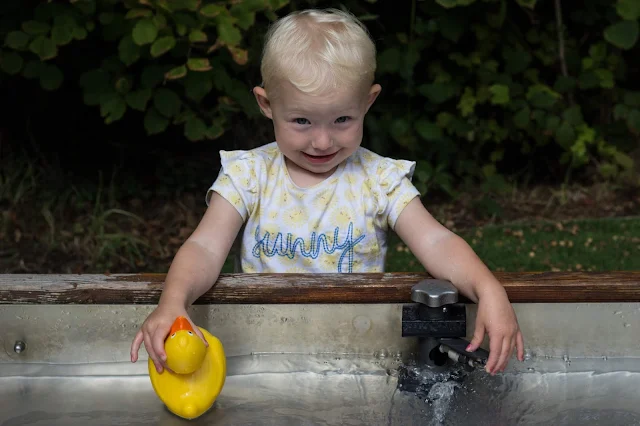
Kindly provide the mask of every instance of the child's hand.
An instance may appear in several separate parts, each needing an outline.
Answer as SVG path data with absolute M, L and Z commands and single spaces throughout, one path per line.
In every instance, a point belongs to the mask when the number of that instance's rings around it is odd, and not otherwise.
M 206 346 L 209 345 L 199 329 L 189 317 L 186 311 L 181 307 L 167 306 L 158 306 L 147 318 L 136 335 L 131 346 L 131 361 L 136 363 L 138 356 L 138 351 L 142 342 L 144 341 L 145 347 L 159 374 L 165 368 L 169 369 L 166 364 L 166 354 L 164 348 L 164 341 L 170 330 L 173 323 L 178 316 L 183 316 L 188 319 L 197 335 L 202 339 Z
M 485 294 L 479 299 L 477 312 L 475 332 L 467 351 L 472 352 L 476 350 L 482 342 L 486 330 L 490 343 L 489 357 L 486 364 L 486 371 L 492 375 L 498 372 L 504 371 L 515 348 L 517 348 L 517 357 L 519 361 L 524 361 L 524 353 L 523 338 L 513 309 L 504 290 L 500 288 Z

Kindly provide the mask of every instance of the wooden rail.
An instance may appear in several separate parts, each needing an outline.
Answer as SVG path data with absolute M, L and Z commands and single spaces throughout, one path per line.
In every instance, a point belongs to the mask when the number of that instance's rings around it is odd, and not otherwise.
M 411 286 L 430 275 L 418 273 L 372 273 L 368 274 L 223 274 L 212 288 L 194 303 L 197 304 L 260 304 L 293 303 L 410 303 Z M 0 304 L 157 304 L 166 274 L 122 274 L 108 275 L 36 274 L 0 274 Z M 627 272 L 570 272 L 494 273 L 506 289 L 512 303 L 640 302 L 640 271 Z

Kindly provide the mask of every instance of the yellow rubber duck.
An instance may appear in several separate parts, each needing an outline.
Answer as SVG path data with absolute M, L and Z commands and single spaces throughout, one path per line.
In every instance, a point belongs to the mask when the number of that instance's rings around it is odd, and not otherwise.
M 187 318 L 180 316 L 174 321 L 169 334 L 165 341 L 166 362 L 171 370 L 163 369 L 163 373 L 158 373 L 151 359 L 148 360 L 148 368 L 151 382 L 154 390 L 160 399 L 172 413 L 185 419 L 193 419 L 200 416 L 210 409 L 223 388 L 226 377 L 226 360 L 223 347 L 220 340 L 201 327 L 198 326 L 208 343 L 208 348 L 195 333 L 193 328 Z

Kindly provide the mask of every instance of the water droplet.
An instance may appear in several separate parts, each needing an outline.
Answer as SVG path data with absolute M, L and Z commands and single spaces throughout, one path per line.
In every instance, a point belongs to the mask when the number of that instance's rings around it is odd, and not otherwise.
M 601 358 L 605 361 L 607 361 L 608 357 L 606 355 Z
M 614 314 L 616 315 L 620 315 L 623 313 L 620 311 L 615 311 Z
M 568 356 L 569 355 L 564 354 L 566 355 L 563 355 L 563 361 L 566 362 L 570 362 L 570 360 Z
M 536 370 L 532 367 L 528 367 L 528 371 L 533 372 Z
M 630 327 L 630 324 L 629 323 L 625 323 L 624 326 L 625 327 Z

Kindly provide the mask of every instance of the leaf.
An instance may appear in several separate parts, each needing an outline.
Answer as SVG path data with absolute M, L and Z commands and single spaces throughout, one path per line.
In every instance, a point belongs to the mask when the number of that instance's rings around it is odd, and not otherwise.
M 200 14 L 208 18 L 213 18 L 221 14 L 222 13 L 227 13 L 227 9 L 223 6 L 216 4 L 207 4 L 207 5 L 201 8 L 200 10 Z
M 576 127 L 584 122 L 584 119 L 579 105 L 575 105 L 565 110 L 562 115 L 563 120 L 568 123 L 575 127 Z
M 454 42 L 458 42 L 460 38 L 464 33 L 466 28 L 464 21 L 457 16 L 452 16 L 449 14 L 445 14 L 438 19 L 438 26 L 443 37 Z
M 439 83 L 425 84 L 418 87 L 418 91 L 424 96 L 428 98 L 431 103 L 440 104 L 452 98 L 457 94 L 458 88 L 457 83 Z
M 210 73 L 189 73 L 184 81 L 185 87 L 185 94 L 188 98 L 198 102 L 206 96 L 213 88 L 213 82 Z
M 200 5 L 201 0 L 171 0 L 167 3 L 171 10 L 176 11 L 181 10 L 185 10 L 196 11 Z
M 425 119 L 420 119 L 416 121 L 414 126 L 419 135 L 426 141 L 436 141 L 441 139 L 443 135 L 442 130 L 437 124 L 429 121 Z
M 613 155 L 614 158 L 617 164 L 619 164 L 623 169 L 630 170 L 633 168 L 634 160 L 628 155 L 624 153 L 617 150 L 616 150 Z
M 42 61 L 54 58 L 57 54 L 57 47 L 50 38 L 40 35 L 31 42 L 29 46 L 29 50 L 39 56 Z
M 604 37 L 608 42 L 617 47 L 624 50 L 630 50 L 636 43 L 640 34 L 640 30 L 638 21 L 622 20 L 605 28 L 604 33 Z
M 165 78 L 168 80 L 173 80 L 182 78 L 186 76 L 187 74 L 187 69 L 185 65 L 181 65 L 176 67 L 165 73 Z
M 126 111 L 127 107 L 126 103 L 122 97 L 114 93 L 106 97 L 104 97 L 100 105 L 101 115 L 104 119 L 105 124 L 110 124 L 121 119 L 124 115 Z
M 158 29 L 153 19 L 149 18 L 143 18 L 138 21 L 134 27 L 132 31 L 132 38 L 135 43 L 140 46 L 152 43 L 156 38 L 158 34 Z
M 20 31 L 10 31 L 5 38 L 5 44 L 9 47 L 15 50 L 20 50 L 25 49 L 28 45 L 30 39 L 29 35 L 24 32 Z
M 524 129 L 527 128 L 530 122 L 530 116 L 531 112 L 529 107 L 527 106 L 515 113 L 513 119 L 514 125 L 518 128 Z
M 401 54 L 399 50 L 395 48 L 388 48 L 381 52 L 377 59 L 377 64 L 378 72 L 381 74 L 389 73 L 393 74 L 398 72 L 400 66 L 401 60 Z
M 208 41 L 208 37 L 206 33 L 200 30 L 192 30 L 189 35 L 189 41 L 193 43 L 203 42 L 207 42 Z
M 144 112 L 146 110 L 148 101 L 151 97 L 152 92 L 151 89 L 145 88 L 137 90 L 128 92 L 125 97 L 125 101 L 132 109 Z
M 565 93 L 570 92 L 574 90 L 577 84 L 577 83 L 574 77 L 559 75 L 555 83 L 553 88 L 556 92 L 561 93 Z
M 76 40 L 85 40 L 88 34 L 86 29 L 81 27 L 75 27 L 74 31 L 73 36 Z
M 207 130 L 206 135 L 207 139 L 213 140 L 218 138 L 224 134 L 225 130 L 220 124 L 214 123 Z
M 535 3 L 536 5 L 537 0 L 516 0 L 516 1 L 520 6 L 528 8 L 532 10 L 535 8 Z
M 237 64 L 241 65 L 245 65 L 248 61 L 248 52 L 247 50 L 235 47 L 228 47 L 228 49 L 232 55 L 233 59 Z
M 42 64 L 44 65 L 39 74 L 40 78 L 40 84 L 43 89 L 47 91 L 53 91 L 58 89 L 61 85 L 64 79 L 62 71 L 56 66 L 52 64 Z
M 524 72 L 528 67 L 532 60 L 532 56 L 525 50 L 519 49 L 505 48 L 502 55 L 506 62 L 505 67 L 505 71 L 510 74 L 516 74 Z
M 136 62 L 140 58 L 141 50 L 140 46 L 135 43 L 131 34 L 126 34 L 120 41 L 118 47 L 119 58 L 126 66 L 130 66 Z
M 190 70 L 195 71 L 207 71 L 212 69 L 211 65 L 210 64 L 209 59 L 205 58 L 189 58 L 187 62 L 187 66 Z
M 619 16 L 624 19 L 632 21 L 640 18 L 640 2 L 637 0 L 617 0 L 616 6 L 616 10 Z
M 614 120 L 618 121 L 616 120 L 626 119 L 630 111 L 628 106 L 624 104 L 617 104 L 614 109 L 613 114 Z
M 181 108 L 182 103 L 178 95 L 173 91 L 169 89 L 165 88 L 159 88 L 156 92 L 153 98 L 153 103 L 155 107 L 163 116 L 168 117 L 173 117 L 179 113 Z
M 194 116 L 190 116 L 186 121 L 184 129 L 184 133 L 185 137 L 191 141 L 197 141 L 205 139 L 207 130 L 207 127 L 203 120 Z
M 244 30 L 247 30 L 254 24 L 255 20 L 255 13 L 248 8 L 246 4 L 242 3 L 238 3 L 233 5 L 230 9 L 230 13 L 236 20 L 237 26 Z
M 24 61 L 21 55 L 15 52 L 11 52 L 3 51 L 0 60 L 0 69 L 6 73 L 10 75 L 15 75 L 19 73 L 23 66 Z
M 158 134 L 163 132 L 168 126 L 169 120 L 161 115 L 155 108 L 149 108 L 145 115 L 144 122 L 144 126 L 146 131 L 148 135 Z
M 600 82 L 600 87 L 604 88 L 609 89 L 613 88 L 615 86 L 614 75 L 611 71 L 607 69 L 602 68 L 594 71 Z
M 77 26 L 75 21 L 73 17 L 69 15 L 65 14 L 56 16 L 54 20 L 54 25 L 52 30 L 51 37 L 54 43 L 59 46 L 68 44 L 73 40 L 75 29 Z
M 555 136 L 559 144 L 564 148 L 568 148 L 572 145 L 576 138 L 575 132 L 572 126 L 568 122 L 564 121 L 558 129 Z
M 51 28 L 49 24 L 33 20 L 29 20 L 22 23 L 21 27 L 24 32 L 31 35 L 43 35 L 48 34 Z
M 176 39 L 172 36 L 165 36 L 157 39 L 152 45 L 150 51 L 153 58 L 158 57 L 169 51 L 174 48 L 176 44 Z
M 138 18 L 149 17 L 153 16 L 153 12 L 151 10 L 147 9 L 140 8 L 136 8 L 128 11 L 126 15 L 125 14 L 125 19 L 133 19 Z
M 632 109 L 627 118 L 627 124 L 630 130 L 636 132 L 636 133 L 640 133 L 640 110 L 636 109 Z
M 507 85 L 496 84 L 489 87 L 489 90 L 492 96 L 490 102 L 493 104 L 503 105 L 508 103 L 510 101 L 509 88 Z
M 476 1 L 474 0 L 436 0 L 436 3 L 440 5 L 445 8 L 451 8 L 459 6 L 463 6 L 471 4 Z
M 561 121 L 559 117 L 555 115 L 551 115 L 546 118 L 545 123 L 545 129 L 554 132 L 558 129 L 561 123 Z
M 219 22 L 217 28 L 218 34 L 222 42 L 228 45 L 234 46 L 238 44 L 242 40 L 242 36 L 239 30 L 235 27 L 230 19 L 226 19 Z

